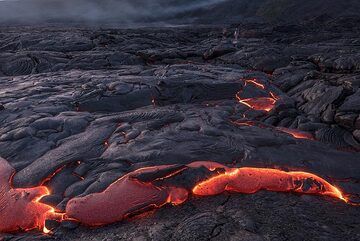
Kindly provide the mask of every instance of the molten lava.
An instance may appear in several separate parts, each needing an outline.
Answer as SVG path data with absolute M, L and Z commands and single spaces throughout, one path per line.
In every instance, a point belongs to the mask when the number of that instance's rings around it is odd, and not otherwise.
M 26 231 L 34 229 L 40 229 L 47 233 L 50 231 L 45 226 L 45 220 L 48 219 L 62 220 L 62 214 L 55 213 L 55 210 L 51 207 L 45 204 L 40 203 L 41 198 L 49 194 L 49 191 L 46 187 L 42 186 L 32 188 L 16 189 L 10 187 L 11 178 L 15 172 L 8 162 L 1 158 L 0 159 L 0 232 L 5 232 Z
M 238 102 L 245 105 L 252 109 L 260 111 L 262 110 L 263 111 L 270 112 L 274 107 L 276 103 L 277 99 L 270 97 L 265 97 L 251 98 L 241 99 L 238 94 L 237 97 Z
M 0 232 L 26 231 L 33 229 L 41 229 L 46 233 L 51 232 L 44 226 L 47 219 L 62 221 L 67 220 L 77 221 L 84 225 L 93 226 L 105 225 L 119 221 L 132 215 L 142 213 L 168 204 L 177 205 L 181 204 L 187 200 L 190 192 L 199 196 L 215 195 L 227 191 L 243 193 L 254 193 L 260 190 L 265 190 L 281 192 L 291 192 L 331 196 L 347 202 L 341 191 L 323 179 L 313 174 L 302 172 L 286 172 L 274 169 L 256 168 L 230 168 L 219 163 L 201 161 L 191 163 L 187 165 L 167 165 L 142 168 L 125 175 L 113 183 L 104 191 L 70 199 L 67 204 L 65 213 L 56 213 L 53 208 L 40 202 L 41 197 L 49 195 L 49 190 L 44 186 L 22 189 L 11 188 L 10 183 L 14 170 L 6 161 L 0 158 Z M 208 173 L 193 177 L 201 179 L 194 186 L 185 188 L 183 184 L 174 181 L 178 177 L 188 171 L 195 173 L 200 170 L 203 174 L 205 169 Z
M 322 178 L 312 174 L 304 172 L 286 172 L 275 169 L 253 168 L 234 168 L 228 170 L 225 172 L 198 184 L 192 190 L 195 195 L 206 196 L 219 194 L 225 191 L 229 191 L 249 194 L 254 193 L 260 190 L 264 190 L 280 192 L 294 192 L 306 194 L 314 194 L 330 196 L 336 198 L 346 201 L 340 190 L 333 186 Z
M 92 194 L 70 200 L 66 209 L 66 214 L 68 218 L 77 220 L 83 224 L 91 226 L 95 226 L 107 224 L 119 221 L 134 213 L 160 207 L 169 203 L 175 205 L 181 204 L 187 200 L 189 191 L 182 187 L 164 186 L 158 186 L 150 182 L 141 182 L 132 176 L 152 171 L 158 172 L 170 166 L 159 166 L 140 169 L 121 178 L 109 186 L 104 192 Z M 218 174 L 207 180 L 198 183 L 192 190 L 193 194 L 201 196 L 215 195 L 227 191 L 232 191 L 242 193 L 254 193 L 260 190 L 265 190 L 281 192 L 294 192 L 308 194 L 326 195 L 346 201 L 340 190 L 333 186 L 323 179 L 313 174 L 302 172 L 286 172 L 274 169 L 254 168 L 229 168 L 216 162 L 196 162 L 186 165 L 187 169 L 205 167 L 211 172 Z M 156 180 L 164 180 L 175 176 L 181 173 L 184 169 L 179 170 L 160 178 Z M 218 172 L 218 170 L 225 170 L 225 172 Z
M 241 96 L 241 92 L 243 91 L 239 91 L 236 95 L 236 99 L 237 99 L 239 103 L 243 104 L 254 110 L 270 112 L 275 106 L 276 102 L 280 99 L 270 91 L 269 92 L 269 97 L 262 97 L 246 98 L 242 98 Z M 246 86 L 250 84 L 254 85 L 256 88 L 264 90 L 266 89 L 265 85 L 260 83 L 255 79 L 252 79 L 248 80 L 244 80 L 244 86 Z
M 108 187 L 105 191 L 88 195 L 83 197 L 74 198 L 69 201 L 66 208 L 66 217 L 77 220 L 83 224 L 90 226 L 97 226 L 117 222 L 134 213 L 155 208 L 158 208 L 168 203 L 175 205 L 181 204 L 188 199 L 188 192 L 186 189 L 174 187 L 160 187 L 156 186 L 151 183 L 144 183 L 132 177 L 133 175 L 150 171 L 159 171 L 169 166 L 161 166 L 155 167 L 143 168 L 128 174 L 119 179 Z
M 297 130 L 281 127 L 276 127 L 276 129 L 282 132 L 289 134 L 295 138 L 300 139 L 302 139 L 315 140 L 314 136 L 310 133 Z

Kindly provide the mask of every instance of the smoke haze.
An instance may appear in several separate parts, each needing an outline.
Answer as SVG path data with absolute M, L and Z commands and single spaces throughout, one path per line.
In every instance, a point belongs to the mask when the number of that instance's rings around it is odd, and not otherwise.
M 236 21 L 244 19 L 268 20 L 295 21 L 325 14 L 335 16 L 347 14 L 358 14 L 360 11 L 360 0 L 349 0 L 345 1 L 341 0 L 287 0 L 6 0 L 0 1 L 0 23 L 21 22 L 19 23 L 58 22 L 87 22 L 91 23 L 104 22 L 113 22 L 126 24 L 137 23 L 165 22 L 180 23 L 190 23 L 194 22 L 211 23 L 216 23 Z
M 225 0 L 195 0 L 191 1 L 157 0 L 152 1 L 140 0 L 71 0 L 73 1 L 61 0 L 8 0 L 0 2 L 0 21 L 12 22 L 35 21 L 33 22 L 44 21 L 55 21 L 59 20 L 64 21 L 121 21 L 125 23 L 138 22 L 145 22 L 149 20 L 156 20 L 166 18 L 171 18 L 175 15 L 180 14 L 184 12 L 196 10 L 200 8 L 206 8 L 212 5 L 227 1 Z

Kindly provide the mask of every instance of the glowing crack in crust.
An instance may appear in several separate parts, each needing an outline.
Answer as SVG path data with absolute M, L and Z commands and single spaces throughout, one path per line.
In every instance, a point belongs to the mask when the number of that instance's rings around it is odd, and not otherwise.
M 244 85 L 247 86 L 249 84 L 255 85 L 257 88 L 265 90 L 265 88 L 266 88 L 264 84 L 260 83 L 255 79 L 247 79 L 245 80 L 244 81 Z
M 281 192 L 292 192 L 308 194 L 326 195 L 347 202 L 340 190 L 323 179 L 313 174 L 304 172 L 286 172 L 275 169 L 257 168 L 231 168 L 215 162 L 205 161 L 194 162 L 187 165 L 167 165 L 142 168 L 127 174 L 120 178 L 103 191 L 71 199 L 67 204 L 65 214 L 56 213 L 53 208 L 40 202 L 41 197 L 51 194 L 45 186 L 22 189 L 15 189 L 10 186 L 11 180 L 14 170 L 4 159 L 0 159 L 1 188 L 0 195 L 0 232 L 6 232 L 25 231 L 33 229 L 37 229 L 49 232 L 45 225 L 47 219 L 62 221 L 63 220 L 73 220 L 88 226 L 98 226 L 113 223 L 124 219 L 131 215 L 138 214 L 152 209 L 159 208 L 167 204 L 177 205 L 186 201 L 190 195 L 203 196 L 216 195 L 226 191 L 251 194 L 261 190 Z M 199 177 L 192 187 L 182 187 L 170 181 L 187 171 L 195 171 L 202 168 L 207 171 L 210 176 Z M 144 178 L 140 176 L 150 176 Z
M 283 127 L 276 127 L 275 129 L 282 132 L 286 133 L 292 136 L 297 139 L 302 139 L 315 140 L 314 136 L 310 133 L 298 130 L 291 129 Z
M 270 91 L 268 93 L 268 97 L 263 97 L 243 98 L 241 96 L 242 90 L 241 90 L 236 94 L 236 98 L 238 102 L 250 108 L 255 110 L 269 112 L 275 107 L 276 103 L 279 99 L 280 98 Z M 252 79 L 248 80 L 244 80 L 244 86 L 246 86 L 250 84 L 254 86 L 259 89 L 264 90 L 266 89 L 265 85 L 260 83 L 255 79 Z
M 229 121 L 233 124 L 237 126 L 244 126 L 253 127 L 255 126 L 261 128 L 273 129 L 280 132 L 285 133 L 291 136 L 296 139 L 303 139 L 312 140 L 316 140 L 314 136 L 311 133 L 294 129 L 287 128 L 283 127 L 275 127 L 261 123 L 254 121 L 249 121 L 247 120 L 243 121 L 239 120 L 241 121 Z

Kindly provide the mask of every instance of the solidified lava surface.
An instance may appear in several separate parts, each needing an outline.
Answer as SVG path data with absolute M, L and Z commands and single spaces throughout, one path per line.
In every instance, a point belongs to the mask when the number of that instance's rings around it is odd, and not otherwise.
M 130 29 L 77 27 L 1 27 L 0 42 L 0 229 L 11 233 L 0 235 L 3 240 L 39 240 L 43 239 L 74 240 L 310 240 L 359 240 L 360 158 L 360 69 L 359 24 L 345 25 L 346 22 L 360 23 L 357 17 L 326 20 L 325 24 L 316 19 L 303 24 L 291 25 L 243 24 L 239 26 L 216 26 Z M 99 226 L 112 224 L 94 229 L 88 226 Z M 13 223 L 5 221 L 10 217 Z

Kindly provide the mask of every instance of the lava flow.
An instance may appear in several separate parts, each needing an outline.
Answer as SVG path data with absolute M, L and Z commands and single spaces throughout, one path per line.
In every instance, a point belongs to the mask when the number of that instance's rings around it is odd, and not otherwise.
M 96 226 L 113 223 L 122 220 L 126 217 L 134 213 L 138 213 L 142 211 L 160 207 L 168 203 L 175 205 L 181 204 L 188 199 L 188 192 L 186 189 L 174 187 L 159 187 L 149 183 L 142 182 L 132 177 L 133 175 L 154 171 L 158 172 L 169 166 L 161 166 L 155 167 L 143 168 L 128 174 L 119 179 L 109 186 L 105 191 L 88 195 L 83 197 L 74 198 L 69 201 L 66 208 L 66 217 L 77 220 L 81 223 L 90 226 Z
M 329 196 L 340 199 L 347 202 L 340 190 L 316 175 L 304 172 L 286 172 L 275 169 L 255 168 L 234 168 L 228 170 L 225 172 L 198 184 L 194 187 L 193 192 L 195 195 L 206 196 L 219 194 L 225 191 L 230 191 L 234 192 L 251 194 L 260 190 L 264 190 L 280 192 L 293 192 L 307 194 L 315 194 Z
M 42 230 L 46 233 L 50 232 L 45 226 L 45 220 L 50 219 L 62 221 L 62 214 L 55 213 L 55 209 L 45 204 L 40 203 L 41 198 L 49 194 L 49 190 L 46 187 L 42 186 L 31 188 L 25 188 L 23 189 L 19 188 L 15 189 L 10 187 L 11 179 L 15 172 L 8 162 L 1 158 L 0 159 L 0 232 L 7 232 L 26 231 L 36 229 Z
M 75 221 L 88 226 L 96 226 L 114 223 L 130 216 L 161 207 L 167 204 L 178 205 L 186 201 L 191 193 L 197 196 L 206 196 L 220 194 L 225 191 L 229 191 L 241 193 L 254 193 L 260 190 L 283 192 L 293 192 L 307 194 L 327 195 L 347 202 L 341 191 L 323 179 L 313 174 L 302 172 L 286 172 L 274 169 L 256 168 L 231 168 L 216 162 L 203 161 L 195 162 L 185 165 L 167 165 L 141 168 L 125 175 L 113 183 L 104 191 L 70 199 L 67 204 L 65 213 L 56 213 L 53 208 L 39 202 L 42 197 L 49 194 L 49 190 L 44 186 L 22 189 L 14 189 L 9 186 L 14 170 L 4 159 L 0 159 L 1 188 L 0 195 L 0 232 L 26 231 L 33 229 L 41 229 L 45 232 L 49 232 L 45 226 L 45 221 L 49 219 L 58 221 L 69 220 Z M 182 181 L 183 175 L 189 175 L 196 179 L 185 185 Z
M 159 207 L 169 203 L 175 205 L 183 203 L 188 199 L 188 194 L 192 191 L 193 195 L 204 196 L 220 194 L 225 191 L 230 191 L 242 193 L 254 193 L 260 190 L 265 190 L 281 192 L 293 192 L 307 194 L 314 194 L 330 196 L 336 198 L 347 201 L 339 190 L 323 179 L 315 175 L 304 172 L 286 172 L 274 169 L 254 168 L 229 168 L 216 162 L 195 162 L 185 166 L 185 168 L 167 174 L 151 181 L 159 180 L 164 181 L 163 185 L 150 182 L 143 182 L 133 177 L 139 174 L 150 172 L 158 173 L 172 166 L 163 166 L 143 168 L 128 174 L 118 180 L 112 184 L 104 191 L 100 193 L 96 193 L 70 200 L 66 209 L 66 214 L 68 218 L 74 219 L 85 225 L 94 226 L 107 224 L 119 221 L 125 218 L 131 214 Z M 166 185 L 166 180 L 170 180 L 181 173 L 185 170 L 203 168 L 205 167 L 211 173 L 216 174 L 212 178 L 202 181 L 194 186 L 192 190 L 188 190 L 186 188 Z
M 270 112 L 275 106 L 276 103 L 279 99 L 275 94 L 270 91 L 269 92 L 269 97 L 262 97 L 246 98 L 242 98 L 241 96 L 241 92 L 243 91 L 239 91 L 236 95 L 236 99 L 237 99 L 239 103 L 243 104 L 254 110 Z M 252 80 L 244 80 L 245 84 L 243 85 L 246 86 L 249 84 L 255 85 L 254 86 L 259 89 L 265 90 L 265 85 L 260 83 L 254 79 L 250 79 Z
M 310 133 L 297 130 L 281 127 L 276 127 L 276 129 L 280 131 L 288 134 L 294 137 L 294 138 L 301 139 L 315 140 L 314 136 Z

